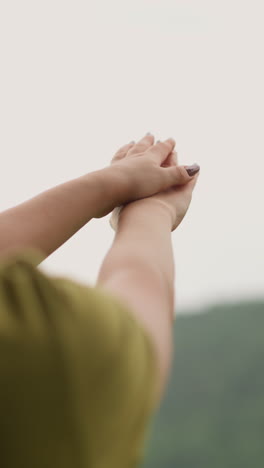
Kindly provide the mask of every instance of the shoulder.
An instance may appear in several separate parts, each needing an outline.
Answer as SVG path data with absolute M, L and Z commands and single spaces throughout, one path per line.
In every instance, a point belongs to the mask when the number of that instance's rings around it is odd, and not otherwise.
M 113 461 L 113 466 L 126 466 L 127 460 L 133 460 L 142 456 L 147 428 L 155 408 L 157 370 L 153 347 L 149 337 L 130 312 L 129 307 L 121 300 L 100 287 L 91 287 L 64 277 L 50 276 L 37 267 L 41 257 L 35 252 L 25 252 L 0 263 L 0 347 L 5 358 L 10 364 L 8 371 L 12 387 L 19 385 L 25 396 L 28 390 L 21 388 L 30 382 L 37 382 L 28 394 L 28 407 L 25 401 L 24 406 L 36 411 L 38 398 L 33 392 L 41 392 L 44 399 L 61 393 L 61 400 L 53 403 L 63 412 L 63 406 L 68 400 L 68 411 L 81 432 L 80 437 L 89 439 L 90 455 L 95 461 L 104 456 Z M 49 407 L 51 420 L 55 408 Z M 99 448 L 105 446 L 104 454 Z M 21 371 L 24 377 L 21 382 Z M 0 361 L 2 369 L 4 361 Z M 4 372 L 1 379 L 5 379 Z

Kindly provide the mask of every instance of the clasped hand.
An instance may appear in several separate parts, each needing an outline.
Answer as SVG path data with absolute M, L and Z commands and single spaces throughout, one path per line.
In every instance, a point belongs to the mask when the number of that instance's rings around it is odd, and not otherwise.
M 185 215 L 191 201 L 192 193 L 200 169 L 198 165 L 188 166 L 182 166 L 178 165 L 177 154 L 174 150 L 176 144 L 175 140 L 170 138 L 163 142 L 158 142 L 154 144 L 154 135 L 146 135 L 137 144 L 131 143 L 120 148 L 111 160 L 111 164 L 122 174 L 120 188 L 120 205 L 124 205 L 133 201 L 145 198 L 144 207 L 149 203 L 155 203 L 162 204 L 165 210 L 169 211 L 172 223 L 172 231 L 177 227 Z M 117 228 L 119 212 L 118 206 L 113 212 L 110 222 L 113 229 Z

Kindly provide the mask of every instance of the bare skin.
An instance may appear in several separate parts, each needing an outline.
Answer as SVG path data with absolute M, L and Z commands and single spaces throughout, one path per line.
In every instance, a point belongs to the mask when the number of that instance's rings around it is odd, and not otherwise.
M 119 149 L 112 159 L 116 162 L 112 166 L 86 174 L 45 191 L 31 199 L 0 213 L 0 258 L 23 248 L 35 248 L 42 251 L 44 260 L 62 245 L 93 218 L 100 218 L 111 212 L 115 207 L 141 198 L 149 196 L 176 184 L 186 183 L 190 178 L 184 168 L 162 167 L 162 164 L 174 147 L 175 141 L 170 139 L 151 148 L 154 137 L 150 135 L 139 142 L 135 151 L 136 146 L 132 144 L 126 145 Z M 147 141 L 148 151 L 139 151 L 145 147 Z M 123 154 L 128 154 L 129 158 L 123 159 Z
M 158 370 L 157 389 L 157 406 L 165 389 L 170 369 L 173 345 L 171 332 L 174 318 L 174 295 L 175 273 L 171 236 L 171 232 L 179 225 L 186 213 L 190 203 L 193 189 L 197 180 L 197 175 L 185 184 L 162 192 L 143 199 L 134 201 L 125 205 L 121 210 L 115 209 L 112 216 L 112 220 L 116 230 L 114 241 L 103 262 L 98 277 L 97 284 L 103 287 L 129 305 L 132 314 L 150 337 L 155 350 Z M 176 155 L 170 152 L 163 164 L 175 167 L 178 163 Z M 154 141 L 146 139 L 140 143 L 140 150 L 135 144 L 134 151 L 148 150 Z M 129 158 L 129 152 L 123 154 L 123 158 Z
M 199 174 L 199 172 L 192 177 L 188 176 L 188 180 L 185 175 L 186 169 L 185 171 L 186 166 L 179 166 L 177 152 L 172 150 L 165 160 L 162 163 L 162 167 L 176 167 L 182 174 L 182 182 L 174 185 L 149 197 L 144 198 L 144 203 L 141 203 L 143 210 L 143 205 L 147 214 L 148 206 L 158 203 L 166 210 L 170 213 L 172 224 L 171 230 L 174 231 L 184 218 L 190 204 L 192 197 L 192 193 L 197 181 Z M 110 221 L 111 226 L 116 230 L 120 214 L 123 212 L 125 206 L 123 205 L 120 207 L 116 207 L 112 214 Z M 130 154 L 130 150 L 122 155 L 122 158 L 129 158 Z M 148 144 L 146 142 L 145 151 L 149 149 Z M 137 146 L 135 146 L 133 151 L 138 151 Z M 112 160 L 111 164 L 115 164 L 115 160 Z

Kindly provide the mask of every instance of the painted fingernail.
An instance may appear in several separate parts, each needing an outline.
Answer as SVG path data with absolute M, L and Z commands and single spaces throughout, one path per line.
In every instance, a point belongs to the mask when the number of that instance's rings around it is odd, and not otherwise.
M 146 135 L 151 135 L 151 132 L 147 132 Z
M 160 139 L 159 141 L 158 139 L 156 143 L 160 143 Z
M 135 144 L 135 141 L 133 140 L 128 144 Z
M 200 168 L 200 166 L 199 165 L 195 163 L 196 164 L 194 164 L 190 166 L 184 166 L 189 176 L 192 176 L 199 172 Z

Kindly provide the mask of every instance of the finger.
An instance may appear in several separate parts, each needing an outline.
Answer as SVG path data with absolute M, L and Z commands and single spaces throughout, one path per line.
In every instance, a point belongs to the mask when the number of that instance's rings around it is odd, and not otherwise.
M 178 160 L 178 152 L 173 151 L 175 152 L 173 152 L 173 157 L 174 163 L 177 167 L 179 163 Z
M 188 190 L 191 192 L 192 192 L 196 184 L 199 177 L 200 172 L 199 174 L 199 172 L 190 178 L 192 179 L 185 185 L 181 185 L 182 188 Z
M 150 134 L 151 135 L 146 135 L 140 140 L 136 143 L 134 144 L 133 148 L 130 149 L 128 153 L 128 156 L 133 155 L 139 153 L 143 153 L 151 147 L 154 143 L 154 136 Z
M 178 153 L 174 151 L 172 151 L 161 166 L 164 167 L 169 167 L 178 165 Z
M 196 184 L 199 177 L 200 172 L 199 174 L 199 172 L 193 176 L 191 181 L 187 184 L 190 186 L 191 191 L 193 190 Z
M 164 172 L 165 184 L 165 189 L 170 187 L 174 185 L 183 185 L 193 180 L 199 174 L 199 171 L 195 174 L 191 176 L 188 173 L 185 166 L 171 166 L 173 167 L 166 168 L 162 168 L 160 169 Z M 199 169 L 200 169 L 198 165 L 197 165 Z
M 112 161 L 113 161 L 119 160 L 125 157 L 130 148 L 132 148 L 134 146 L 135 142 L 133 141 L 134 142 L 130 142 L 130 143 L 123 146 L 117 151 L 112 159 Z
M 175 140 L 171 138 L 170 138 L 162 142 L 158 142 L 153 146 L 152 147 L 150 151 L 152 156 L 158 163 L 160 165 L 165 162 L 166 159 L 170 154 L 173 150 L 176 144 Z
M 177 152 L 173 151 L 169 156 L 168 158 L 169 166 L 177 166 L 178 164 L 178 156 Z
M 112 212 L 111 216 L 109 220 L 110 225 L 114 231 L 118 231 L 117 230 L 118 225 L 119 217 L 121 211 L 124 207 L 124 205 L 116 207 L 115 207 L 113 211 Z

